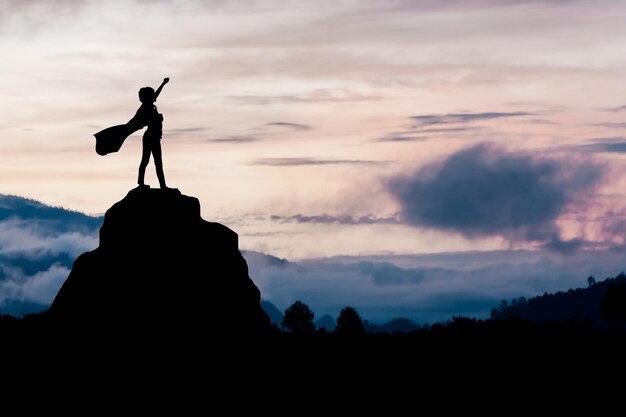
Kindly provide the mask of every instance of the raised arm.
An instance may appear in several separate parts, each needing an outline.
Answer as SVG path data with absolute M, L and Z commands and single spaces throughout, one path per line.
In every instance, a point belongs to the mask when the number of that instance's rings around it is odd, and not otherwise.
M 166 84 L 169 82 L 169 78 L 164 78 L 163 82 L 161 84 L 155 92 L 155 100 L 157 99 L 161 91 L 165 84 Z

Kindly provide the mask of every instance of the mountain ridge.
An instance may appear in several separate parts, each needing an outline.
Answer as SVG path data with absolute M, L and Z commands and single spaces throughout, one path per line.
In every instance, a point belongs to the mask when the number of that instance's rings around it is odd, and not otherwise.
M 609 317 L 614 306 L 607 305 L 607 295 L 612 293 L 615 288 L 626 287 L 626 276 L 623 272 L 618 275 L 596 282 L 594 277 L 589 276 L 589 286 L 585 288 L 570 289 L 566 291 L 560 291 L 551 294 L 547 293 L 533 297 L 527 300 L 523 298 L 513 300 L 510 306 L 504 299 L 499 308 L 494 308 L 491 313 L 491 318 L 497 320 L 503 320 L 515 318 L 537 323 L 558 322 L 566 322 L 589 323 L 598 328 L 603 329 L 612 328 L 616 322 Z M 617 299 L 618 303 L 626 302 L 626 299 Z

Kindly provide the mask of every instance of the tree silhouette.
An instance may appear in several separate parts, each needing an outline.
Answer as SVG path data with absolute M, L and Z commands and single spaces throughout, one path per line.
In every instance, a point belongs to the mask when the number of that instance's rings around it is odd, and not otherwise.
M 298 300 L 285 310 L 283 318 L 281 323 L 282 327 L 294 334 L 312 334 L 315 332 L 315 328 L 313 320 L 314 318 L 314 314 L 311 310 L 308 305 Z
M 601 306 L 602 313 L 607 320 L 626 323 L 626 284 L 622 283 L 610 283 L 602 299 Z
M 356 336 L 365 334 L 365 330 L 362 319 L 358 313 L 354 308 L 350 307 L 346 307 L 341 310 L 336 322 L 336 326 L 334 333 L 338 335 L 351 336 Z
M 591 287 L 596 284 L 596 280 L 593 276 L 589 276 L 587 279 L 588 287 Z

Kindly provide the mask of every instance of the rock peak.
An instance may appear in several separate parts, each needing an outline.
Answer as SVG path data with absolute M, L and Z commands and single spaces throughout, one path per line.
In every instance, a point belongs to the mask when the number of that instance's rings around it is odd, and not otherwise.
M 184 195 L 177 190 L 145 189 L 136 188 L 132 190 L 121 200 L 107 210 L 100 232 L 100 247 L 78 257 L 68 277 L 51 305 L 50 312 L 53 318 L 64 323 L 90 323 L 119 326 L 171 326 L 180 329 L 187 327 L 205 331 L 247 334 L 268 333 L 271 321 L 260 305 L 260 292 L 248 275 L 247 263 L 239 251 L 237 234 L 224 225 L 203 220 L 200 213 L 200 204 L 197 198 Z

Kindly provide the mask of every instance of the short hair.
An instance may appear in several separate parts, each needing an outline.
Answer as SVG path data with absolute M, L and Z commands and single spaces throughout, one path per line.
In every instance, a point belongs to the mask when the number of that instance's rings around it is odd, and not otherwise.
M 143 102 L 146 101 L 154 101 L 155 91 L 152 87 L 144 87 L 139 90 L 138 94 L 139 96 L 139 100 Z

